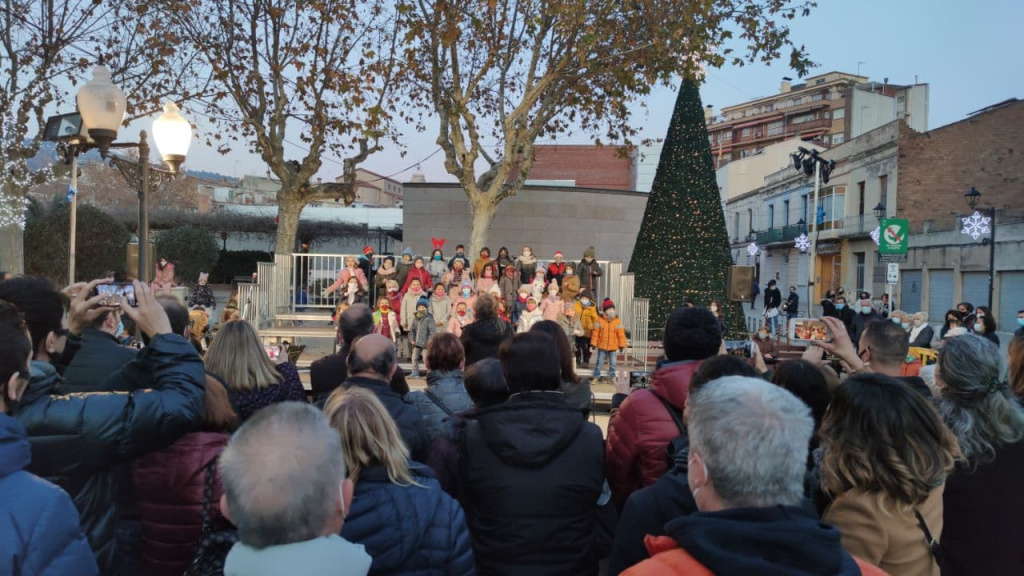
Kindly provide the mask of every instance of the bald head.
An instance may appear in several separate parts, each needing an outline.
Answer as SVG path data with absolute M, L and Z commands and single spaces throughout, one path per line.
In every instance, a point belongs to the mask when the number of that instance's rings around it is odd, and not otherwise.
M 347 360 L 349 375 L 388 380 L 392 377 L 397 365 L 395 347 L 390 339 L 378 334 L 370 334 L 360 338 L 352 344 Z
M 257 549 L 313 539 L 322 535 L 331 525 L 331 518 L 345 475 L 345 470 L 340 435 L 330 427 L 320 410 L 303 403 L 290 402 L 276 404 L 259 411 L 238 430 L 220 457 L 219 467 L 228 511 L 242 542 Z

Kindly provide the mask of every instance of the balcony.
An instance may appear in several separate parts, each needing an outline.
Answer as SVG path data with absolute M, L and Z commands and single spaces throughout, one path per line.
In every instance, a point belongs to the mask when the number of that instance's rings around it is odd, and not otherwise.
M 772 244 L 776 244 L 792 242 L 802 234 L 806 233 L 806 226 L 800 223 L 779 228 L 774 228 L 756 233 L 756 243 L 760 246 L 766 246 Z

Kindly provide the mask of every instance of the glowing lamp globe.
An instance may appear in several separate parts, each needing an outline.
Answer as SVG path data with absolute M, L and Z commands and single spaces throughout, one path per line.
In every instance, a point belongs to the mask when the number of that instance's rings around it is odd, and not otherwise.
M 111 143 L 116 139 L 118 130 L 125 118 L 126 106 L 126 97 L 123 91 L 112 82 L 109 70 L 103 66 L 97 66 L 93 71 L 93 78 L 78 91 L 77 98 L 79 112 L 90 137 L 104 155 L 109 149 Z
M 158 118 L 153 121 L 152 130 L 155 143 L 164 161 L 168 166 L 171 172 L 176 173 L 185 159 L 192 140 L 192 126 L 181 114 L 177 105 L 172 102 L 167 102 L 164 106 L 164 113 Z

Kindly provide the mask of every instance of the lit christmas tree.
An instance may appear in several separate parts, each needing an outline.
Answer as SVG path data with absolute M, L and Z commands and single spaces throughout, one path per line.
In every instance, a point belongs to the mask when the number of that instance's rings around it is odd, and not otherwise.
M 689 298 L 698 306 L 706 306 L 714 299 L 722 305 L 730 334 L 738 339 L 747 336 L 741 304 L 728 301 L 727 285 L 728 269 L 733 263 L 705 120 L 697 83 L 691 80 L 684 80 L 679 92 L 638 237 L 630 262 L 629 271 L 635 273 L 635 297 L 650 299 L 650 325 L 658 339 L 669 315 Z

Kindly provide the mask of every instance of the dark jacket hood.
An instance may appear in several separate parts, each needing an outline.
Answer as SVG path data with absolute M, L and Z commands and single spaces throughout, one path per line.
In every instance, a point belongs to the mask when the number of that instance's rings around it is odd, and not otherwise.
M 475 321 L 473 323 L 466 325 L 463 331 L 464 338 L 471 338 L 482 344 L 499 344 L 509 337 L 510 325 L 499 318 L 492 319 Z
M 797 507 L 776 506 L 768 508 L 744 508 L 696 514 L 675 519 L 666 525 L 666 532 L 690 555 L 715 574 L 755 574 L 767 576 L 819 575 L 823 574 L 853 576 L 862 573 L 853 558 L 842 548 L 838 529 L 822 523 L 809 511 Z
M 513 396 L 506 403 L 480 410 L 477 417 L 483 437 L 488 446 L 501 460 L 515 467 L 532 468 L 542 467 L 563 452 L 575 439 L 585 421 L 580 410 L 566 403 L 563 394 L 556 392 L 531 392 Z
M 0 414 L 0 479 L 15 472 L 25 469 L 31 461 L 30 447 L 25 429 L 18 421 L 6 414 Z

